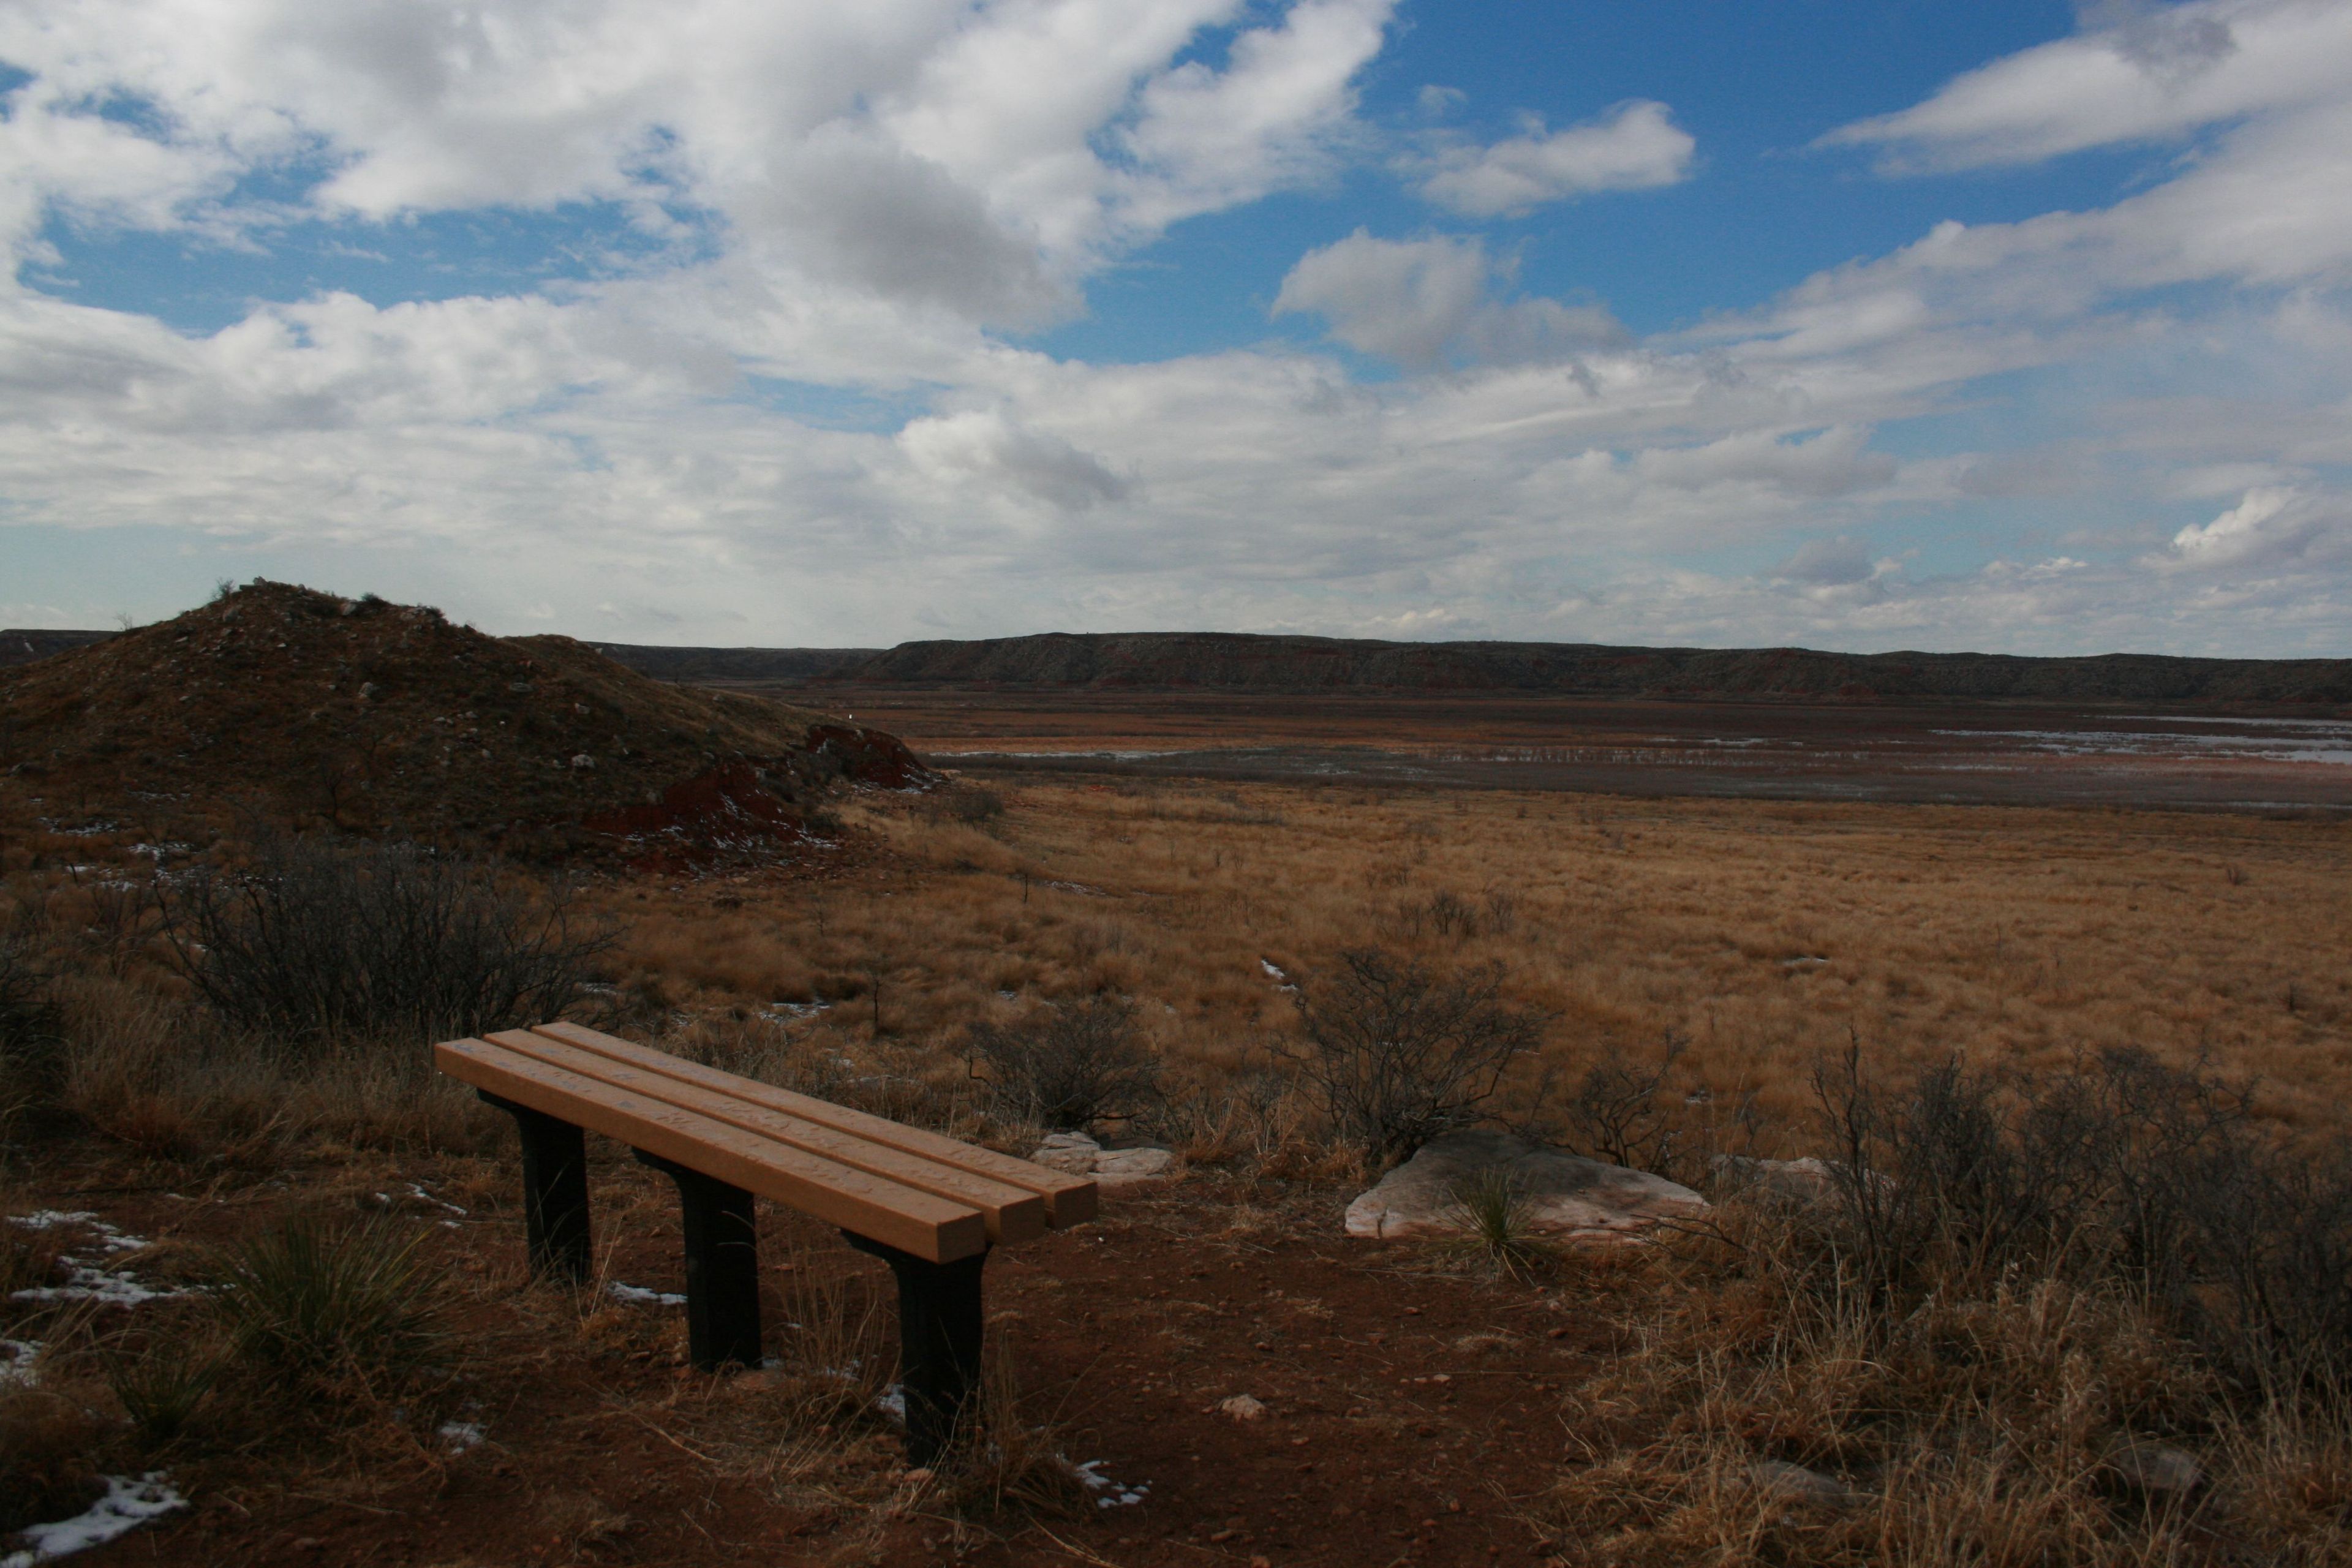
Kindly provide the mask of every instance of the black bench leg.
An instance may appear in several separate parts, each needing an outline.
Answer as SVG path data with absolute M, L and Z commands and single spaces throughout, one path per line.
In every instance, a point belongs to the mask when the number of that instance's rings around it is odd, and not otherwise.
M 690 1360 L 698 1370 L 714 1371 L 730 1363 L 756 1367 L 761 1359 L 755 1219 L 752 1193 L 638 1149 L 637 1160 L 671 1176 L 677 1185 L 683 1215 Z
M 901 1345 L 900 1384 L 906 1405 L 906 1450 L 910 1465 L 930 1466 L 955 1439 L 980 1377 L 983 1320 L 982 1278 L 985 1252 L 940 1265 L 871 1239 L 844 1231 L 849 1244 L 890 1264 L 899 1291 Z
M 576 1284 L 590 1278 L 592 1258 L 583 1132 L 581 1128 L 484 1090 L 477 1090 L 481 1100 L 514 1117 L 521 1144 L 529 1264 L 534 1276 L 565 1278 Z

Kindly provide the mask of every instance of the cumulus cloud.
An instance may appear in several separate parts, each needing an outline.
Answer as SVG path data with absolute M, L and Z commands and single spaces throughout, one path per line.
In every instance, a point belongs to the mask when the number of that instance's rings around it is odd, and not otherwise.
M 1319 176 L 1350 129 L 1356 72 L 1378 52 L 1393 0 L 1294 0 L 1268 24 L 1237 31 L 1220 67 L 1177 58 L 1204 28 L 1230 19 L 1234 0 L 870 0 L 857 6 L 742 6 L 719 0 L 652 7 L 613 0 L 427 7 L 385 3 L 323 7 L 290 0 L 34 0 L 0 13 L 0 58 L 32 74 L 9 100 L 0 237 L 21 258 L 52 210 L 153 229 L 283 221 L 285 203 L 236 199 L 237 182 L 260 174 L 305 186 L 302 208 L 380 222 L 426 212 L 616 202 L 659 222 L 703 221 L 780 278 L 799 273 L 996 323 L 1029 325 L 1068 305 L 1072 282 L 1177 220 Z M 137 105 L 137 124 L 102 116 L 97 105 Z
M 2152 563 L 2161 569 L 2210 571 L 2225 569 L 2275 568 L 2291 563 L 2323 545 L 2341 542 L 2352 513 L 2342 497 L 2306 492 L 2293 487 L 2257 486 L 2247 490 L 2238 504 L 2205 523 L 2186 525 L 2174 535 L 2168 549 Z
M 1482 363 L 1557 363 L 1595 347 L 1625 342 L 1624 329 L 1601 306 L 1571 306 L 1549 299 L 1496 300 L 1491 289 L 1509 270 L 1496 266 L 1479 238 L 1443 237 L 1413 241 L 1382 241 L 1360 229 L 1347 238 L 1307 254 L 1286 275 L 1271 310 L 1273 314 L 1316 313 L 1327 318 L 1333 337 L 1357 350 L 1423 369 L 1455 359 Z
M 1538 205 L 1598 192 L 1645 189 L 1672 184 L 1685 179 L 1696 146 L 1693 137 L 1674 123 L 1668 106 L 1651 100 L 1623 103 L 1599 119 L 1549 132 L 1539 117 L 1526 116 L 1520 135 L 1483 146 L 1459 142 L 1440 142 L 1419 165 L 1418 191 L 1426 200 L 1469 216 L 1518 216 Z
M 67 302 L 22 281 L 0 292 L 0 552 L 23 616 L 93 620 L 16 562 L 129 556 L 121 541 L 168 530 L 200 575 L 341 562 L 350 586 L 436 600 L 486 624 L 671 640 L 723 621 L 730 639 L 865 645 L 929 627 L 955 636 L 1141 625 L 1629 640 L 2343 653 L 2352 537 L 2337 466 L 2352 462 L 2352 58 L 2329 33 L 2342 7 L 2270 0 L 2088 11 L 2081 36 L 1991 65 L 1843 142 L 1915 167 L 2194 134 L 2195 151 L 2112 203 L 2005 224 L 1938 226 L 1901 249 L 1829 270 L 1756 309 L 1638 342 L 1598 306 L 1520 293 L 1507 254 L 1475 236 L 1349 237 L 1301 255 L 1273 302 L 1408 374 L 1356 380 L 1342 355 L 1277 343 L 1125 365 L 1053 358 L 1000 335 L 1078 308 L 1092 273 L 1176 221 L 1374 159 L 1354 96 L 1391 17 L 1385 1 L 875 0 L 856 7 L 515 0 L 438 8 L 264 0 L 33 0 L 0 13 L 0 57 L 30 70 L 0 121 L 0 237 L 26 260 L 51 221 L 268 241 L 289 217 L 340 222 L 343 239 L 427 212 L 615 203 L 662 243 L 622 277 L 502 295 L 377 306 L 346 292 L 267 302 L 210 333 Z M 1633 105 L 1590 126 L 1429 148 L 1413 174 L 1474 216 L 1687 174 L 1693 150 L 1663 108 Z M 772 392 L 778 383 L 849 389 L 885 414 L 828 424 Z M 1971 549 L 1979 565 L 1915 575 Z

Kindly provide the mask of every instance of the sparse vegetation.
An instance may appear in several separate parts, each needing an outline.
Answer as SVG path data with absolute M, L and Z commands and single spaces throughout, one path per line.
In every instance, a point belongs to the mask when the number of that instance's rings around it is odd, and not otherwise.
M 992 1267 L 992 1308 L 1058 1358 L 967 1468 L 909 1479 L 876 1401 L 891 1376 L 888 1281 L 820 1226 L 762 1212 L 770 1368 L 719 1380 L 687 1373 L 679 1312 L 604 1287 L 676 1288 L 676 1201 L 662 1181 L 594 1141 L 598 1289 L 525 1286 L 506 1126 L 350 1025 L 296 1053 L 256 1051 L 155 934 L 92 900 L 111 857 L 143 888 L 123 834 L 22 831 L 5 843 L 6 900 L 54 1047 L 50 1115 L 18 1121 L 9 1208 L 148 1206 L 125 1226 L 277 1244 L 286 1217 L 355 1212 L 437 1281 L 417 1296 L 444 1355 L 399 1332 L 371 1372 L 306 1333 L 248 1336 L 245 1289 L 94 1311 L 0 1310 L 0 1336 L 43 1342 L 39 1401 L 0 1411 L 0 1493 L 56 1518 L 89 1501 L 99 1476 L 167 1465 L 195 1497 L 229 1489 L 277 1527 L 291 1488 L 426 1518 L 451 1486 L 516 1498 L 512 1527 L 580 1560 L 692 1556 L 703 1529 L 774 1530 L 779 1552 L 916 1561 L 998 1538 L 1016 1563 L 1055 1553 L 1042 1530 L 1111 1562 L 1171 1563 L 1162 1532 L 1281 1562 L 1263 1508 L 1305 1494 L 1293 1541 L 1425 1540 L 1424 1517 L 1513 1559 L 1586 1564 L 2310 1564 L 2352 1561 L 2352 1425 L 2337 1394 L 2344 1228 L 2327 1142 L 2352 999 L 2343 970 L 2345 840 L 2324 824 L 2088 815 L 1956 811 L 1083 782 L 1004 783 L 998 812 L 870 795 L 843 805 L 844 847 L 778 874 L 612 878 L 574 891 L 568 930 L 614 929 L 581 1016 L 698 1060 L 1014 1149 L 1079 1100 L 976 1049 L 975 1020 L 1034 1050 L 1047 1028 L 1116 1000 L 1126 1045 L 1072 1051 L 1079 1079 L 1126 1061 L 1157 1086 L 1094 1099 L 1183 1154 L 1192 1174 L 1053 1245 L 1082 1287 Z M 1331 1233 L 1362 1172 L 1437 1129 L 1502 1112 L 1580 1149 L 1700 1184 L 1715 1150 L 1826 1156 L 1848 1173 L 1811 1205 L 1753 1190 L 1661 1247 L 1543 1255 L 1507 1187 L 1465 1190 L 1466 1267 L 1418 1268 Z M 1060 1460 L 1123 1454 L 1181 1428 L 1199 1467 L 1160 1466 L 1149 1505 L 1096 1511 Z M 0 1226 L 0 1286 L 60 1279 L 54 1233 Z M 1169 1500 L 1264 1482 L 1271 1490 L 1197 1518 Z M 2143 1486 L 2157 1452 L 2194 1459 L 2185 1491 Z M 1811 1070 L 1824 1057 L 1840 1138 L 1826 1136 Z M 1215 1413 L 1244 1390 L 1267 1399 L 1263 1426 Z M 478 1448 L 435 1435 L 444 1420 L 487 1429 Z M 513 879 L 499 884 L 530 920 L 549 908 Z M 416 1045 L 438 1030 L 396 1023 L 377 1039 Z M 1486 1006 L 1494 1030 L 1442 1029 Z M 1114 1383 L 1094 1358 L 1135 1357 Z
M 1159 1068 L 1137 1026 L 1135 1005 L 1122 996 L 1098 995 L 1076 1001 L 1046 1003 L 1013 1024 L 977 1023 L 969 1030 L 968 1046 L 976 1067 L 985 1068 L 984 1089 L 994 1113 L 1008 1122 L 1055 1131 L 1084 1131 L 1103 1121 L 1132 1119 L 1151 1110 L 1159 1098 Z
M 441 1283 L 441 1269 L 420 1251 L 425 1233 L 377 1222 L 333 1223 L 316 1215 L 298 1215 L 246 1240 L 227 1256 L 220 1279 L 221 1301 L 240 1353 L 290 1373 L 331 1380 L 348 1375 L 367 1383 L 406 1368 L 436 1341 L 434 1297 Z
M 1447 973 L 1376 948 L 1341 952 L 1333 966 L 1303 987 L 1300 1014 L 1304 1039 L 1292 1058 L 1319 1100 L 1335 1136 L 1358 1152 L 1369 1168 L 1383 1169 L 1443 1132 L 1476 1121 L 1512 1066 L 1536 1048 L 1542 1036 L 1543 1017 L 1501 1000 L 1504 973 L 1498 964 Z
M 178 969 L 211 1009 L 228 1026 L 289 1044 L 320 1046 L 448 1038 L 557 1016 L 579 999 L 591 961 L 610 943 L 605 933 L 581 926 L 561 883 L 533 895 L 501 880 L 496 868 L 443 858 L 414 844 L 347 845 L 286 837 L 265 838 L 249 865 L 231 870 L 203 863 L 164 892 L 165 933 Z

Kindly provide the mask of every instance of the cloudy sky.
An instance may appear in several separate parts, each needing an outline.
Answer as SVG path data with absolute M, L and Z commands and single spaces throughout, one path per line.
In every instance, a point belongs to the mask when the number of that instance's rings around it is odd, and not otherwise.
M 254 574 L 436 604 L 488 629 L 679 643 L 836 646 L 1039 631 L 1187 628 L 1826 647 L 2352 655 L 2352 0 L 9 0 L 0 19 L 0 625 L 82 626 L 169 615 Z

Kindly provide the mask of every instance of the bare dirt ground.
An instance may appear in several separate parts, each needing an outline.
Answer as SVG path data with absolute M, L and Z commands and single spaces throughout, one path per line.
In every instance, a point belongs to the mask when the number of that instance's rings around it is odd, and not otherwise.
M 79 1560 L 97 1568 L 138 1563 L 278 1564 L 673 1563 L 1284 1563 L 1531 1562 L 1549 1553 L 1519 1502 L 1543 1487 L 1560 1439 L 1552 1390 L 1609 1347 L 1612 1327 L 1594 1303 L 1619 1291 L 1620 1271 L 1604 1263 L 1542 1287 L 1448 1274 L 1410 1250 L 1340 1239 L 1336 1190 L 1199 1179 L 1115 1198 L 1099 1223 L 995 1257 L 989 1266 L 991 1329 L 1017 1364 L 1024 1405 L 1073 1461 L 1093 1461 L 1135 1504 L 1050 1510 L 961 1530 L 917 1505 L 876 1510 L 898 1482 L 895 1432 L 877 1415 L 828 1443 L 824 1473 L 779 1481 L 761 1373 L 709 1378 L 683 1366 L 683 1308 L 524 1282 L 510 1177 L 495 1161 L 384 1161 L 184 1194 L 143 1170 L 99 1159 L 56 1174 L 45 1195 L 89 1205 L 119 1228 L 165 1247 L 228 1242 L 296 1206 L 389 1194 L 416 1225 L 440 1227 L 449 1198 L 467 1210 L 437 1244 L 463 1280 L 460 1327 L 473 1354 L 440 1401 L 482 1434 L 460 1453 L 419 1414 L 389 1407 L 307 1460 L 221 1461 L 174 1472 L 195 1506 Z M 683 1265 L 667 1192 L 622 1158 L 599 1163 L 605 1281 L 676 1291 Z M 805 1221 L 772 1210 L 763 1215 L 770 1339 L 790 1343 L 793 1272 L 837 1269 L 880 1293 L 887 1277 Z M 1264 1416 L 1237 1422 L 1218 1406 L 1238 1394 L 1261 1401 Z
M 1750 703 L 1486 697 L 1254 696 L 1186 693 L 929 691 L 829 687 L 824 698 L 898 735 L 929 759 L 968 770 L 1051 769 L 1238 779 L 1327 779 L 1360 783 L 1615 794 L 1961 804 L 2144 805 L 2234 810 L 2352 810 L 2352 715 L 2334 710 L 2249 712 L 1991 704 Z

